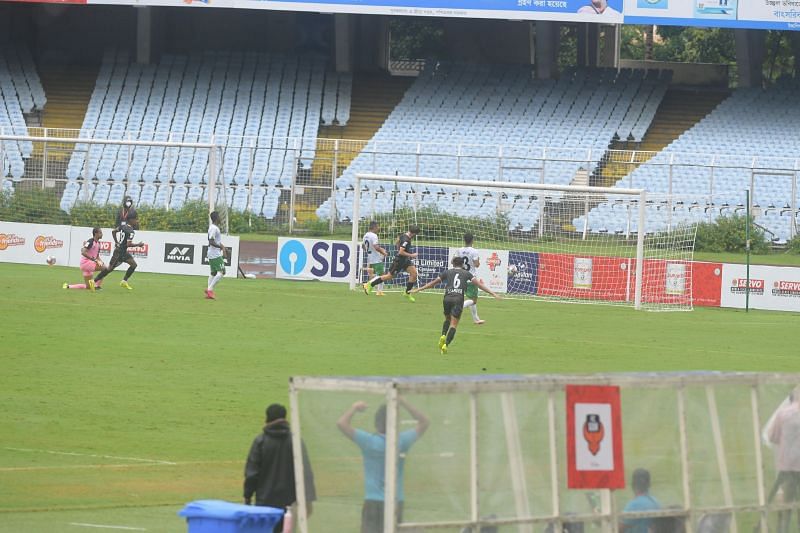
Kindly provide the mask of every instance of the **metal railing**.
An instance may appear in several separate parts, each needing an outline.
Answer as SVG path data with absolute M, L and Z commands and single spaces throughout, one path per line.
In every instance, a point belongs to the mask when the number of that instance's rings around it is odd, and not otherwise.
M 669 194 L 673 197 L 707 195 L 707 204 L 721 209 L 741 206 L 744 188 L 751 190 L 751 205 L 757 216 L 775 211 L 787 219 L 789 237 L 797 234 L 799 158 L 623 150 L 515 145 L 331 139 L 307 138 L 221 137 L 209 135 L 142 132 L 85 131 L 47 128 L 29 128 L 29 136 L 5 135 L 0 130 L 0 180 L 35 182 L 76 181 L 83 183 L 142 181 L 183 186 L 188 177 L 177 168 L 182 151 L 193 145 L 218 148 L 217 172 L 218 182 L 238 188 L 274 187 L 283 190 L 281 197 L 289 224 L 315 218 L 313 211 L 329 199 L 335 201 L 335 190 L 353 186 L 346 178 L 358 172 L 413 175 L 453 179 L 476 179 L 476 169 L 481 169 L 479 179 L 569 185 L 578 174 L 589 175 L 589 185 L 634 188 Z M 8 153 L 22 140 L 34 143 L 33 151 L 24 159 L 24 174 L 12 176 Z M 89 156 L 113 159 L 115 175 L 103 176 L 85 164 L 74 165 L 70 174 L 70 161 L 79 154 L 88 161 Z M 157 145 L 161 150 L 144 156 L 154 160 L 155 175 L 145 173 L 134 164 L 140 149 L 146 153 Z M 200 162 L 193 180 L 186 185 L 207 186 L 210 180 L 208 162 Z M 338 221 L 335 208 L 331 210 L 330 228 Z

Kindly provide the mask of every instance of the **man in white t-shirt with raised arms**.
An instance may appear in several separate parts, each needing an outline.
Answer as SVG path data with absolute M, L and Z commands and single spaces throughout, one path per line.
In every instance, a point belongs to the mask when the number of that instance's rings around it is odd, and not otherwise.
M 221 240 L 221 232 L 219 227 L 220 221 L 218 213 L 215 211 L 209 214 L 211 221 L 208 231 L 208 249 L 207 256 L 209 261 L 210 271 L 208 282 L 207 290 L 205 291 L 206 299 L 215 299 L 214 289 L 216 285 L 225 275 L 225 258 L 228 253 Z
M 385 249 L 379 245 L 379 239 L 377 233 L 380 229 L 377 221 L 371 221 L 368 229 L 363 238 L 362 247 L 367 260 L 367 266 L 368 280 L 376 276 L 381 277 L 384 273 L 384 259 L 388 254 Z M 383 290 L 383 283 L 376 285 L 376 296 L 384 296 Z
M 474 238 L 473 234 L 468 232 L 464 236 L 464 246 L 458 250 L 457 256 L 463 258 L 464 264 L 463 268 L 477 276 L 477 270 L 480 266 L 480 259 L 478 251 L 473 246 Z M 465 291 L 463 308 L 469 308 L 472 316 L 473 322 L 478 325 L 485 323 L 485 321 L 480 319 L 477 310 L 478 286 L 469 283 Z

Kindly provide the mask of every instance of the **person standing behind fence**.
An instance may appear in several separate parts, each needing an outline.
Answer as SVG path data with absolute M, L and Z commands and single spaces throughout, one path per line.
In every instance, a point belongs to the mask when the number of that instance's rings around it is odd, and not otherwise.
M 650 472 L 642 468 L 637 468 L 632 475 L 631 484 L 635 497 L 624 507 L 623 512 L 639 512 L 652 511 L 661 509 L 660 503 L 654 498 L 649 493 L 651 482 Z M 649 533 L 653 523 L 653 518 L 632 518 L 630 519 L 623 519 L 620 524 L 620 531 L 627 533 Z
M 358 445 L 361 451 L 363 460 L 365 494 L 362 508 L 361 533 L 378 533 L 383 532 L 385 492 L 384 468 L 386 449 L 386 404 L 382 405 L 377 409 L 374 422 L 376 434 L 352 427 L 352 419 L 354 415 L 367 409 L 367 403 L 358 400 L 337 420 L 337 426 L 341 432 Z M 397 402 L 406 409 L 417 422 L 416 427 L 398 433 L 397 438 L 398 459 L 397 463 L 396 510 L 397 520 L 401 522 L 404 498 L 403 485 L 405 455 L 411 447 L 425 432 L 429 426 L 429 420 L 424 414 L 400 397 Z
M 782 490 L 784 503 L 796 503 L 800 501 L 800 385 L 792 391 L 785 402 L 778 408 L 768 426 L 768 434 L 769 442 L 775 445 L 776 468 L 778 475 L 769 499 L 773 499 L 778 490 Z M 791 530 L 791 521 L 792 509 L 778 512 L 778 533 L 786 533 Z M 797 513 L 798 527 L 800 527 L 800 509 Z
M 139 230 L 138 214 L 133 204 L 132 196 L 125 196 L 123 203 L 117 216 L 116 225 L 114 226 L 119 227 L 122 222 L 123 222 L 130 226 L 135 230 Z
M 255 505 L 285 509 L 290 507 L 296 502 L 295 479 L 291 431 L 286 416 L 287 412 L 285 407 L 279 404 L 272 404 L 266 410 L 266 423 L 261 434 L 254 439 L 249 452 L 245 468 L 244 491 L 244 503 L 250 505 L 255 495 Z M 305 445 L 301 442 L 307 511 L 310 516 L 312 508 L 312 503 L 316 498 L 314 478 Z M 283 518 L 274 528 L 274 533 L 281 533 L 283 529 Z

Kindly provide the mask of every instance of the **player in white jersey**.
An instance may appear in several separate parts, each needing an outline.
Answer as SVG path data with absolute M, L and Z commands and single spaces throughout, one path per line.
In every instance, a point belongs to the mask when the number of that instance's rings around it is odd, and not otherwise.
M 376 276 L 381 277 L 384 273 L 384 259 L 388 254 L 385 249 L 379 245 L 379 239 L 377 233 L 380 229 L 377 221 L 371 221 L 368 230 L 363 237 L 362 247 L 367 260 L 367 266 L 368 280 Z M 383 289 L 383 283 L 376 285 L 376 296 L 384 296 Z
M 472 245 L 474 241 L 474 236 L 469 232 L 464 235 L 464 240 L 465 246 L 459 249 L 457 256 L 463 258 L 464 264 L 463 268 L 472 274 L 477 276 L 477 270 L 480 266 L 480 260 L 478 252 Z M 476 285 L 472 284 L 468 284 L 465 293 L 465 300 L 463 306 L 465 308 L 469 308 L 472 316 L 473 322 L 478 325 L 485 323 L 485 321 L 479 318 L 477 308 L 478 289 Z
M 208 231 L 208 249 L 207 256 L 209 261 L 210 273 L 208 280 L 207 290 L 205 291 L 206 299 L 215 299 L 214 289 L 216 285 L 222 278 L 225 274 L 225 259 L 227 254 L 227 250 L 222 243 L 221 238 L 221 232 L 219 228 L 220 221 L 218 213 L 215 211 L 209 214 L 211 221 Z

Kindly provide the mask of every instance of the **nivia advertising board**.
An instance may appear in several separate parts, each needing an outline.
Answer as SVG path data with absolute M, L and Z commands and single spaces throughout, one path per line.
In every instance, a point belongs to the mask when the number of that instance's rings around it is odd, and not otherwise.
M 46 264 L 47 257 L 54 257 L 55 265 L 79 267 L 82 246 L 92 235 L 92 228 L 61 225 L 4 222 L 0 222 L 0 262 L 24 263 L 36 265 Z M 144 272 L 206 276 L 209 272 L 208 262 L 206 257 L 208 241 L 206 233 L 191 233 L 144 231 L 135 231 L 134 241 L 143 245 L 129 247 L 128 251 L 137 263 L 137 271 Z M 227 262 L 226 277 L 237 277 L 239 237 L 226 235 L 221 239 L 229 252 Z M 102 228 L 103 236 L 100 242 L 99 258 L 108 264 L 114 249 L 112 229 Z M 74 274 L 80 279 L 79 271 Z M 124 267 L 119 267 L 120 271 L 124 271 Z
M 234 8 L 333 13 L 428 16 L 505 19 L 512 20 L 547 20 L 571 22 L 595 22 L 611 24 L 623 23 L 622 0 L 368 0 L 363 2 L 358 0 L 327 0 L 323 2 L 311 2 L 292 0 L 105 0 L 88 0 L 88 4 L 102 4 L 169 7 L 186 6 L 201 8 Z
M 127 249 L 137 263 L 137 271 L 158 273 L 207 276 L 210 272 L 206 255 L 208 240 L 206 233 L 163 232 L 155 231 L 135 231 L 134 241 L 143 243 L 142 246 L 131 247 Z M 92 228 L 84 227 L 72 227 L 71 231 L 69 260 L 67 264 L 75 267 L 79 266 L 81 245 L 92 235 Z M 225 262 L 226 268 L 225 277 L 235 278 L 237 274 L 239 238 L 223 234 L 222 241 L 229 253 Z M 103 237 L 100 242 L 100 257 L 107 265 L 110 260 L 114 247 L 111 228 L 103 228 Z M 119 267 L 120 271 L 124 271 L 124 267 Z

